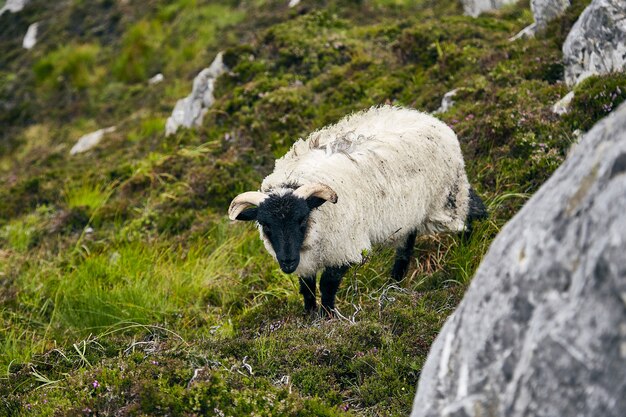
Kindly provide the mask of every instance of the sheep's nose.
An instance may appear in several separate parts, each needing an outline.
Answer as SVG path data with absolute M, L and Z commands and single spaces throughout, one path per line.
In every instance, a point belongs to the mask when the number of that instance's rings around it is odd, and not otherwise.
M 299 263 L 299 259 L 290 259 L 288 260 L 283 260 L 279 261 L 279 265 L 280 265 L 282 271 L 286 273 L 292 273 L 296 270 Z

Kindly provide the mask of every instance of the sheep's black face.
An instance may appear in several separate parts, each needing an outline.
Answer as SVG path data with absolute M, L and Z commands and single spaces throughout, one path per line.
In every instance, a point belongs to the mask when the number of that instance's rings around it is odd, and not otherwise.
M 297 268 L 300 261 L 300 252 L 307 232 L 309 216 L 311 211 L 326 201 L 316 197 L 305 199 L 289 194 L 282 196 L 271 195 L 267 198 L 256 208 L 244 211 L 236 218 L 240 220 L 256 220 L 260 225 L 264 234 L 271 244 L 282 271 L 286 273 L 293 273 Z
M 306 234 L 309 215 L 311 210 L 304 199 L 289 195 L 284 196 L 271 196 L 259 205 L 257 220 L 261 227 L 263 232 L 272 245 L 281 269 L 286 273 L 293 273 L 298 266 L 300 259 L 300 251 Z

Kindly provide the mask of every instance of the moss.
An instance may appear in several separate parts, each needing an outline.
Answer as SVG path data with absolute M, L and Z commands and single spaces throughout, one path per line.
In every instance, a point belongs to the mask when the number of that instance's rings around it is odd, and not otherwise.
M 341 414 L 316 400 L 300 398 L 290 393 L 284 388 L 277 388 L 267 383 L 232 374 L 211 366 L 200 367 L 194 371 L 190 362 L 167 355 L 154 356 L 132 355 L 135 361 L 125 361 L 120 358 L 107 359 L 102 366 L 72 377 L 68 382 L 82 390 L 75 392 L 68 392 L 64 390 L 46 389 L 40 395 L 29 398 L 19 405 L 40 415 L 67 414 L 100 414 L 114 412 L 123 406 L 119 399 L 129 396 L 135 400 L 123 407 L 131 414 L 150 415 L 169 415 L 180 416 L 192 413 L 205 415 L 210 414 L 240 415 L 279 416 L 301 415 L 306 416 L 335 416 Z
M 151 74 L 155 74 L 160 69 L 159 60 L 159 56 L 157 52 L 159 44 L 163 41 L 164 36 L 162 26 L 156 21 L 147 21 L 143 20 L 135 24 L 126 31 L 123 39 L 121 52 L 113 65 L 112 71 L 114 76 L 118 79 L 124 82 L 145 82 Z
M 95 44 L 78 45 L 64 46 L 52 52 L 37 62 L 33 68 L 37 82 L 55 89 L 64 88 L 83 90 L 97 83 L 102 71 L 96 68 L 96 58 L 100 51 L 99 45 Z
M 626 75 L 622 73 L 617 73 L 604 76 L 593 76 L 586 79 L 579 84 L 574 90 L 575 94 L 571 104 L 569 113 L 565 117 L 568 123 L 575 129 L 579 129 L 583 131 L 587 131 L 599 120 L 604 117 L 626 100 Z

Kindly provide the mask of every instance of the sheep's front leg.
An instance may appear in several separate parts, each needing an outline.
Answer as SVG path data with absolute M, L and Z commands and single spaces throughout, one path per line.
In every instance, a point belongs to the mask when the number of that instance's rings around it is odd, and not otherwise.
M 299 277 L 300 291 L 304 299 L 304 307 L 306 313 L 313 313 L 316 309 L 316 276 L 314 275 L 309 277 Z
M 414 247 L 417 233 L 413 231 L 407 238 L 403 246 L 399 247 L 396 252 L 396 256 L 394 264 L 391 275 L 397 281 L 402 280 L 406 274 L 408 270 L 409 265 L 411 256 L 413 252 Z
M 331 316 L 334 314 L 335 302 L 336 293 L 342 279 L 342 278 L 349 268 L 349 264 L 345 266 L 335 267 L 330 267 L 326 268 L 321 277 L 320 284 L 320 288 L 322 303 L 322 309 L 321 313 L 324 315 Z

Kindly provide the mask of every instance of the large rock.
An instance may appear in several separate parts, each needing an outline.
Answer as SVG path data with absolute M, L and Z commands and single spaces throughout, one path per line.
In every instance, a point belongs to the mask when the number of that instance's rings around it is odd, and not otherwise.
M 515 3 L 519 0 L 462 0 L 463 9 L 465 14 L 470 16 L 475 17 L 486 11 L 498 9 L 506 5 Z
M 16 13 L 20 11 L 28 4 L 29 0 L 7 0 L 3 7 L 1 8 L 0 9 L 0 16 L 6 11 L 8 11 L 12 13 Z
M 166 123 L 166 135 L 168 136 L 176 132 L 180 126 L 187 127 L 200 126 L 207 110 L 214 103 L 214 97 L 213 93 L 216 79 L 222 74 L 227 71 L 227 67 L 223 62 L 221 51 L 209 67 L 201 71 L 194 80 L 191 94 L 177 102 L 171 116 L 168 119 Z
M 616 71 L 623 71 L 626 67 L 626 0 L 593 0 L 591 4 L 585 9 L 569 33 L 563 46 L 565 69 L 565 80 L 568 85 L 574 85 L 591 75 L 598 74 L 604 74 Z
M 545 30 L 549 22 L 563 14 L 571 5 L 570 0 L 531 0 L 530 4 L 534 19 L 534 23 L 526 27 L 510 40 L 515 40 L 524 37 L 532 37 L 538 32 Z
M 422 372 L 411 416 L 466 417 L 473 416 L 546 416 L 626 417 L 626 161 L 626 103 L 584 135 L 565 162 L 503 229 L 491 246 L 459 307 L 446 323 L 431 350 Z

